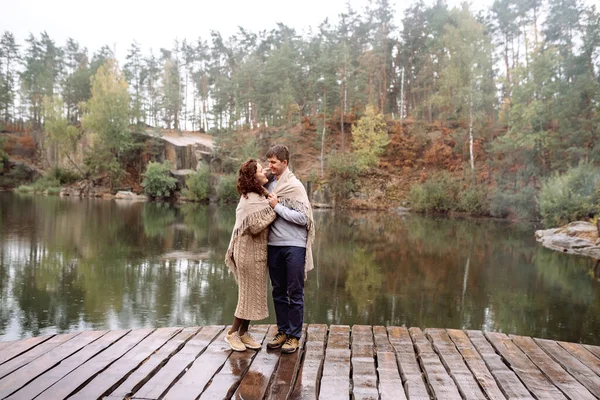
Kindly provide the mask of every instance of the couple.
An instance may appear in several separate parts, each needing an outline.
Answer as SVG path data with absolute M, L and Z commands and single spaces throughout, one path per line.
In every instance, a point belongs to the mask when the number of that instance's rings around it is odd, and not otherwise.
M 266 345 L 271 349 L 281 348 L 282 353 L 292 353 L 297 350 L 302 332 L 304 305 L 304 282 L 307 272 L 313 268 L 312 245 L 315 233 L 311 206 L 304 186 L 288 168 L 289 150 L 284 145 L 275 145 L 268 150 L 267 156 L 272 179 L 267 178 L 265 171 L 256 160 L 250 159 L 241 166 L 238 175 L 237 189 L 241 196 L 236 211 L 236 220 L 225 261 L 235 277 L 238 285 L 238 301 L 233 323 L 225 338 L 233 350 L 260 349 L 262 345 L 254 340 L 248 331 L 250 320 L 260 320 L 268 317 L 267 300 L 267 268 L 269 273 L 272 285 L 278 332 Z

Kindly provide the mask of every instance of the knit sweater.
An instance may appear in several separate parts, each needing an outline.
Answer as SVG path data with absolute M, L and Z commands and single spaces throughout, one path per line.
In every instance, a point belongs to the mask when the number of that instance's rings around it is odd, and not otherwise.
M 307 225 L 308 221 L 306 215 L 298 211 L 286 207 L 279 203 L 274 208 L 277 217 L 271 226 L 268 238 L 268 245 L 273 246 L 293 246 L 306 248 L 307 244 L 307 234 L 308 236 Z M 278 180 L 274 179 L 266 185 L 266 189 L 271 193 L 275 187 Z

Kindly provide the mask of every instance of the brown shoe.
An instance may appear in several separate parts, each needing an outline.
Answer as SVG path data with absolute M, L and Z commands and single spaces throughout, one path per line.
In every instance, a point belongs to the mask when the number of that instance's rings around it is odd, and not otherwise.
M 280 331 L 272 338 L 270 342 L 267 343 L 267 348 L 270 349 L 275 349 L 279 348 L 286 342 L 287 336 L 286 334 Z
M 235 351 L 242 352 L 246 350 L 246 345 L 242 342 L 238 332 L 237 331 L 232 333 L 227 333 L 225 337 L 225 341 L 230 345 L 231 349 Z
M 288 337 L 285 343 L 282 347 L 281 352 L 284 353 L 288 354 L 293 353 L 297 350 L 299 346 L 299 339 L 291 336 L 289 337 Z
M 241 335 L 240 338 L 242 342 L 245 346 L 246 348 L 254 350 L 258 350 L 261 349 L 261 344 L 256 341 L 250 334 L 249 332 L 245 332 L 244 335 Z

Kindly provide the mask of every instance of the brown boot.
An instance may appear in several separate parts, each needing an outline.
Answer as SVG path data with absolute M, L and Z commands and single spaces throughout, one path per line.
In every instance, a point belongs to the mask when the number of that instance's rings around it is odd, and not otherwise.
M 299 345 L 299 339 L 292 336 L 289 336 L 285 342 L 282 347 L 281 352 L 287 354 L 293 353 L 298 349 Z
M 280 331 L 271 339 L 271 340 L 267 345 L 268 350 L 269 349 L 276 349 L 281 347 L 285 342 L 287 338 L 286 334 Z

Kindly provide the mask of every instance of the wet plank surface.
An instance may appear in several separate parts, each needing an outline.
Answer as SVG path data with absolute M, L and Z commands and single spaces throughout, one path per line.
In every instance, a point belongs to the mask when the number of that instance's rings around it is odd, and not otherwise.
M 478 331 L 372 326 L 357 326 L 308 324 L 304 328 L 299 352 L 282 356 L 279 350 L 267 350 L 266 343 L 278 331 L 275 325 L 252 325 L 251 332 L 263 346 L 260 351 L 232 352 L 224 338 L 227 327 L 220 326 L 76 332 L 0 343 L 0 399 L 157 399 L 289 399 L 293 400 L 332 399 L 531 399 L 594 399 L 600 397 L 600 352 L 597 346 Z

